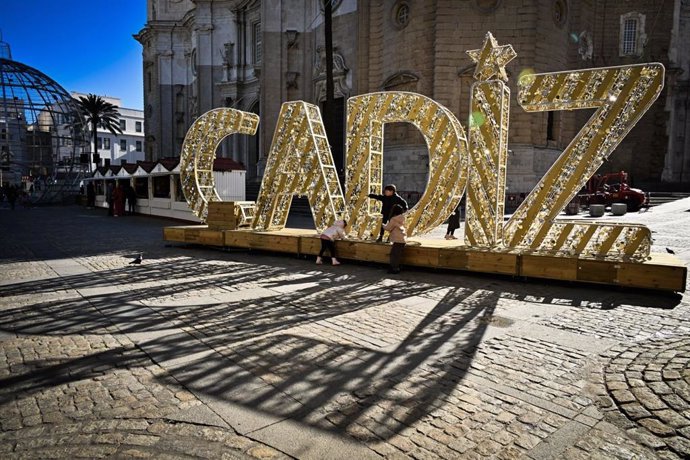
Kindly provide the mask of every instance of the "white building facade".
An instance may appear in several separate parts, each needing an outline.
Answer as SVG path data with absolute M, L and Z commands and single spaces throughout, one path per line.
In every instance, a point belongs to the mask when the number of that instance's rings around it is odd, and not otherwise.
M 105 96 L 100 96 L 106 101 L 116 106 L 120 116 L 119 121 L 122 134 L 114 134 L 107 130 L 100 128 L 97 129 L 98 137 L 98 145 L 97 152 L 100 157 L 100 164 L 104 165 L 107 163 L 114 165 L 118 165 L 123 162 L 134 163 L 145 159 L 145 144 L 144 111 L 140 110 L 122 107 L 120 98 Z M 82 96 L 86 96 L 86 94 L 76 92 L 72 92 L 71 96 L 77 99 Z

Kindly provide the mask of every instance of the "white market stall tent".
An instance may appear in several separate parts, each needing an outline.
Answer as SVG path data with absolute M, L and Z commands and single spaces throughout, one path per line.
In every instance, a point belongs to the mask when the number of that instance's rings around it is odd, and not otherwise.
M 107 208 L 106 193 L 109 185 L 114 185 L 116 180 L 121 186 L 130 185 L 134 190 L 137 197 L 135 210 L 137 214 L 167 217 L 193 222 L 200 222 L 190 209 L 184 196 L 180 180 L 179 158 L 165 158 L 154 162 L 140 161 L 136 163 L 125 163 L 121 165 L 99 167 L 90 178 L 85 179 L 85 187 L 90 180 L 94 184 L 96 195 L 96 207 Z M 214 176 L 217 191 L 223 201 L 245 201 L 245 192 L 246 170 L 242 164 L 230 159 L 218 158 L 214 162 Z

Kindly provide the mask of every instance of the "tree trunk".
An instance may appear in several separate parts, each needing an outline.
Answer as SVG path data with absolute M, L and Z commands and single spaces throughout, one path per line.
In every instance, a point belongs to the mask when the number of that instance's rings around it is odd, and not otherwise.
M 92 124 L 93 136 L 93 150 L 90 157 L 89 162 L 89 169 L 91 173 L 93 170 L 94 154 L 98 153 L 97 142 L 97 125 L 95 122 Z

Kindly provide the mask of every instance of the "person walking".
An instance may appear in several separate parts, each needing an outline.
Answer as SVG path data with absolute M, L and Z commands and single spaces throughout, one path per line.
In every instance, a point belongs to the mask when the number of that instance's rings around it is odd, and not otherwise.
M 321 249 L 316 260 L 316 264 L 323 264 L 323 257 L 326 251 L 328 251 L 331 257 L 332 265 L 340 265 L 340 263 L 337 259 L 336 252 L 335 241 L 339 239 L 343 239 L 346 237 L 345 228 L 348 223 L 344 220 L 338 220 L 331 226 L 324 230 L 324 232 L 320 235 L 321 245 Z
M 15 187 L 11 185 L 8 187 L 7 194 L 7 198 L 10 205 L 11 210 L 14 210 L 17 197 L 17 191 Z
M 129 215 L 135 215 L 136 204 L 137 198 L 135 189 L 128 183 L 125 187 L 125 194 L 127 202 L 128 211 Z
M 396 205 L 399 205 L 402 209 L 404 213 L 408 208 L 407 202 L 397 193 L 396 185 L 390 184 L 384 187 L 383 195 L 375 194 L 369 194 L 368 197 L 382 202 L 381 215 L 382 213 L 382 226 L 378 237 L 377 242 L 382 242 L 384 231 L 384 227 L 389 220 L 392 208 Z
M 117 181 L 114 189 L 112 198 L 114 209 L 114 216 L 116 217 L 124 215 L 125 201 L 125 195 L 123 187 Z
M 93 182 L 94 181 L 88 181 L 86 188 L 87 206 L 90 209 L 95 207 L 95 188 Z
M 108 204 L 108 216 L 113 216 L 114 212 L 114 207 L 113 196 L 114 190 L 113 183 L 109 181 L 106 187 L 105 199 L 107 204 Z
M 446 232 L 445 239 L 448 240 L 454 240 L 458 238 L 454 236 L 454 231 L 460 227 L 460 222 L 461 204 L 459 204 L 449 218 L 448 221 L 447 234 Z
M 405 222 L 403 206 L 396 204 L 392 206 L 389 222 L 384 226 L 385 230 L 389 232 L 390 240 L 393 244 L 390 254 L 390 268 L 389 273 L 396 274 L 400 272 L 400 263 L 406 242 L 406 230 L 404 226 Z

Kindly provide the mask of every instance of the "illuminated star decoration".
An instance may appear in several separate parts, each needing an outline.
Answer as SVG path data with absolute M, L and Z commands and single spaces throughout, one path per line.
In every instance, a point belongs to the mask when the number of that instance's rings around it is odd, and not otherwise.
M 505 70 L 505 65 L 517 56 L 511 45 L 507 45 L 499 46 L 496 40 L 490 32 L 487 33 L 482 49 L 470 50 L 466 52 L 477 65 L 474 74 L 475 79 L 482 81 L 488 80 L 495 76 L 504 81 L 508 81 L 508 77 Z

